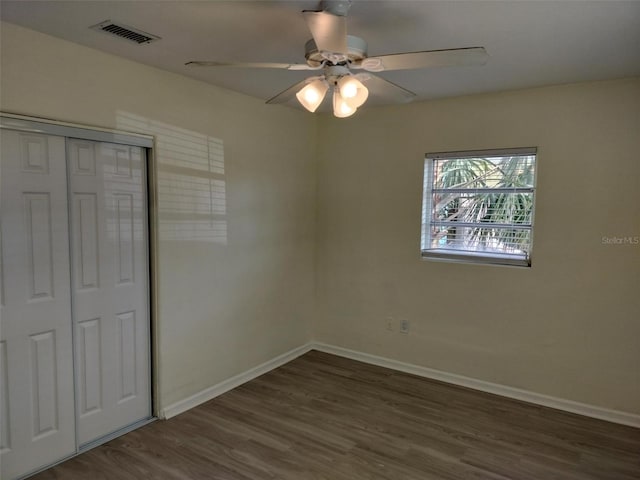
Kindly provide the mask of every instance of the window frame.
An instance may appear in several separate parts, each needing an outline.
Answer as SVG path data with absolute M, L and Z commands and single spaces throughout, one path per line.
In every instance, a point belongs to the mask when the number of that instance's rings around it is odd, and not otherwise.
M 525 267 L 531 267 L 533 244 L 536 193 L 538 166 L 538 147 L 519 147 L 511 148 L 429 153 L 425 155 L 424 166 L 420 248 L 422 259 L 430 260 L 495 265 Z M 428 248 L 431 242 L 432 215 L 434 171 L 434 163 L 438 160 L 456 160 L 511 156 L 528 156 L 534 156 L 533 181 L 531 187 L 512 189 L 521 192 L 526 191 L 532 193 L 531 222 L 527 226 L 530 230 L 528 251 L 524 255 L 496 252 L 479 252 L 442 248 Z M 500 188 L 492 189 L 487 187 L 487 191 L 499 191 Z

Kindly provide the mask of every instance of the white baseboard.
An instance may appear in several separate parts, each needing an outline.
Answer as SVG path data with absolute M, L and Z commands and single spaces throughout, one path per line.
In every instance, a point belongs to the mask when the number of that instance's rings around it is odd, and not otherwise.
M 611 422 L 640 428 L 640 415 L 609 409 L 541 394 L 508 386 L 493 383 L 398 361 L 349 349 L 321 343 L 312 343 L 310 349 L 316 350 L 363 362 L 436 380 L 531 403 Z
M 308 343 L 287 352 L 257 366 L 237 375 L 184 399 L 174 403 L 162 409 L 160 413 L 161 418 L 168 419 L 179 414 L 208 401 L 274 369 L 279 367 L 304 354 L 311 350 L 313 344 Z
M 357 351 L 322 343 L 311 342 L 294 349 L 193 395 L 166 407 L 160 413 L 161 418 L 170 418 L 208 401 L 276 368 L 281 366 L 311 350 L 315 350 L 419 376 L 523 401 L 585 416 L 634 427 L 640 428 L 640 415 L 614 410 L 555 397 L 463 376 Z

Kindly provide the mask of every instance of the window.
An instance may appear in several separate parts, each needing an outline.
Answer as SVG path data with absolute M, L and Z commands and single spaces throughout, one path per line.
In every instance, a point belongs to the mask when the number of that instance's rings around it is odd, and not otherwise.
M 428 154 L 425 159 L 421 249 L 423 257 L 482 263 L 525 266 L 531 266 L 532 229 L 533 225 L 536 163 L 536 148 L 520 148 L 516 149 Z

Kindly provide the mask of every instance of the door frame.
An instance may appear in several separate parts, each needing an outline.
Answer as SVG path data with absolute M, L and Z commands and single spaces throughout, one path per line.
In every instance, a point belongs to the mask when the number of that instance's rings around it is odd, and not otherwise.
M 160 386 L 159 365 L 158 280 L 158 209 L 157 167 L 154 154 L 156 150 L 156 137 L 151 135 L 66 122 L 0 111 L 0 129 L 38 133 L 96 141 L 141 147 L 145 149 L 146 165 L 146 187 L 148 242 L 148 285 L 149 307 L 149 341 L 150 401 L 151 421 L 159 416 L 160 409 L 159 398 Z M 81 450 L 77 449 L 76 455 L 140 426 L 149 421 L 142 421 L 84 446 Z

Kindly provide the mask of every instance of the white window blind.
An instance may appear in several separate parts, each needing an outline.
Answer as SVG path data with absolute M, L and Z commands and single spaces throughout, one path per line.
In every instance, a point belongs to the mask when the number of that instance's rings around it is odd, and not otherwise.
M 519 148 L 512 149 L 464 152 L 436 153 L 426 155 L 425 161 L 421 248 L 423 257 L 485 263 L 530 266 L 534 209 L 536 162 L 536 148 Z

